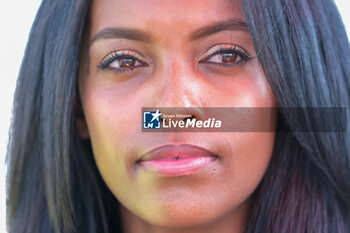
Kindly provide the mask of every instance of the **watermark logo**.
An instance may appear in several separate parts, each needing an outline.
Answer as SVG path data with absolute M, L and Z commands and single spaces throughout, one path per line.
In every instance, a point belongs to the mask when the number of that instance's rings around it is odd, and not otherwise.
M 348 119 L 347 112 L 347 108 L 343 107 L 277 107 L 266 108 L 260 107 L 235 107 L 231 108 L 227 107 L 161 107 L 154 108 L 150 107 L 141 108 L 141 114 L 142 132 L 275 132 L 279 131 L 284 132 L 346 132 Z
M 188 131 L 199 129 L 197 130 L 213 129 L 217 129 L 222 127 L 222 121 L 213 117 L 198 119 L 191 114 L 184 114 L 180 112 L 187 109 L 183 108 L 163 108 L 161 109 L 142 109 L 142 118 L 143 130 L 152 130 L 156 129 L 157 131 L 162 130 L 171 132 L 172 131 L 176 131 L 180 130 L 185 131 L 190 130 Z
M 161 127 L 161 111 L 160 113 L 158 109 L 157 111 L 144 111 L 143 114 L 143 128 L 146 129 L 160 129 Z
M 221 128 L 222 124 L 222 122 L 221 120 L 217 120 L 214 118 L 209 118 L 206 120 L 198 120 L 195 118 L 186 118 L 186 120 L 176 120 L 178 119 L 173 120 L 170 116 L 167 121 L 163 121 L 163 128 L 187 128 L 191 129 L 196 128 Z M 177 114 L 176 116 L 178 117 L 179 115 Z

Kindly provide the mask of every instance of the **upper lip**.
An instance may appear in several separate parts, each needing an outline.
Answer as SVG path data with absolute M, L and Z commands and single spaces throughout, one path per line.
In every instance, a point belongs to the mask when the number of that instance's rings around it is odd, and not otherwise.
M 137 161 L 138 162 L 150 160 L 172 159 L 179 159 L 183 158 L 205 156 L 218 157 L 220 157 L 211 151 L 201 147 L 189 144 L 181 144 L 177 145 L 173 144 L 169 144 L 159 147 L 155 148 L 147 152 L 140 157 Z

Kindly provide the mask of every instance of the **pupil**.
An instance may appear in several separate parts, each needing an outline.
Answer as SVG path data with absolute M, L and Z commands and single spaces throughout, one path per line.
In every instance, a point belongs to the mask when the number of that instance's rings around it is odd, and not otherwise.
M 226 63 L 231 63 L 235 62 L 236 58 L 236 55 L 235 55 L 231 53 L 224 53 L 222 56 L 222 61 Z
M 119 65 L 121 67 L 130 67 L 135 65 L 135 60 L 130 58 L 124 58 L 120 60 Z

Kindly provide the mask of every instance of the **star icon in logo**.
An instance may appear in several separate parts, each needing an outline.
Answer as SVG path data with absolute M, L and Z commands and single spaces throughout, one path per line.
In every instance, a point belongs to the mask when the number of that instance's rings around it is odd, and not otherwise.
M 152 118 L 151 122 L 158 118 L 161 114 L 158 109 L 156 112 L 157 113 L 152 113 L 153 118 Z

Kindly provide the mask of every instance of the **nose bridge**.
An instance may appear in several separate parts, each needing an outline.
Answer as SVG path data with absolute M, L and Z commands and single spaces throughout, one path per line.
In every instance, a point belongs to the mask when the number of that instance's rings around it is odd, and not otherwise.
M 164 63 L 163 69 L 159 72 L 159 76 L 157 79 L 162 83 L 162 87 L 159 94 L 159 98 L 156 105 L 160 108 L 163 108 L 163 112 L 167 114 L 177 114 L 190 115 L 194 118 L 202 118 L 201 113 L 200 107 L 202 107 L 202 103 L 200 102 L 200 98 L 199 89 L 195 87 L 197 86 L 199 81 L 191 62 L 187 61 L 183 58 L 173 56 L 172 59 L 167 59 L 167 62 Z
M 161 100 L 159 104 L 163 107 L 189 107 L 191 104 L 189 98 L 190 98 L 189 94 L 187 90 L 191 85 L 192 80 L 191 75 L 187 68 L 177 59 L 172 59 L 169 64 L 165 64 L 161 76 L 162 81 L 164 84 L 164 88 L 162 94 Z

